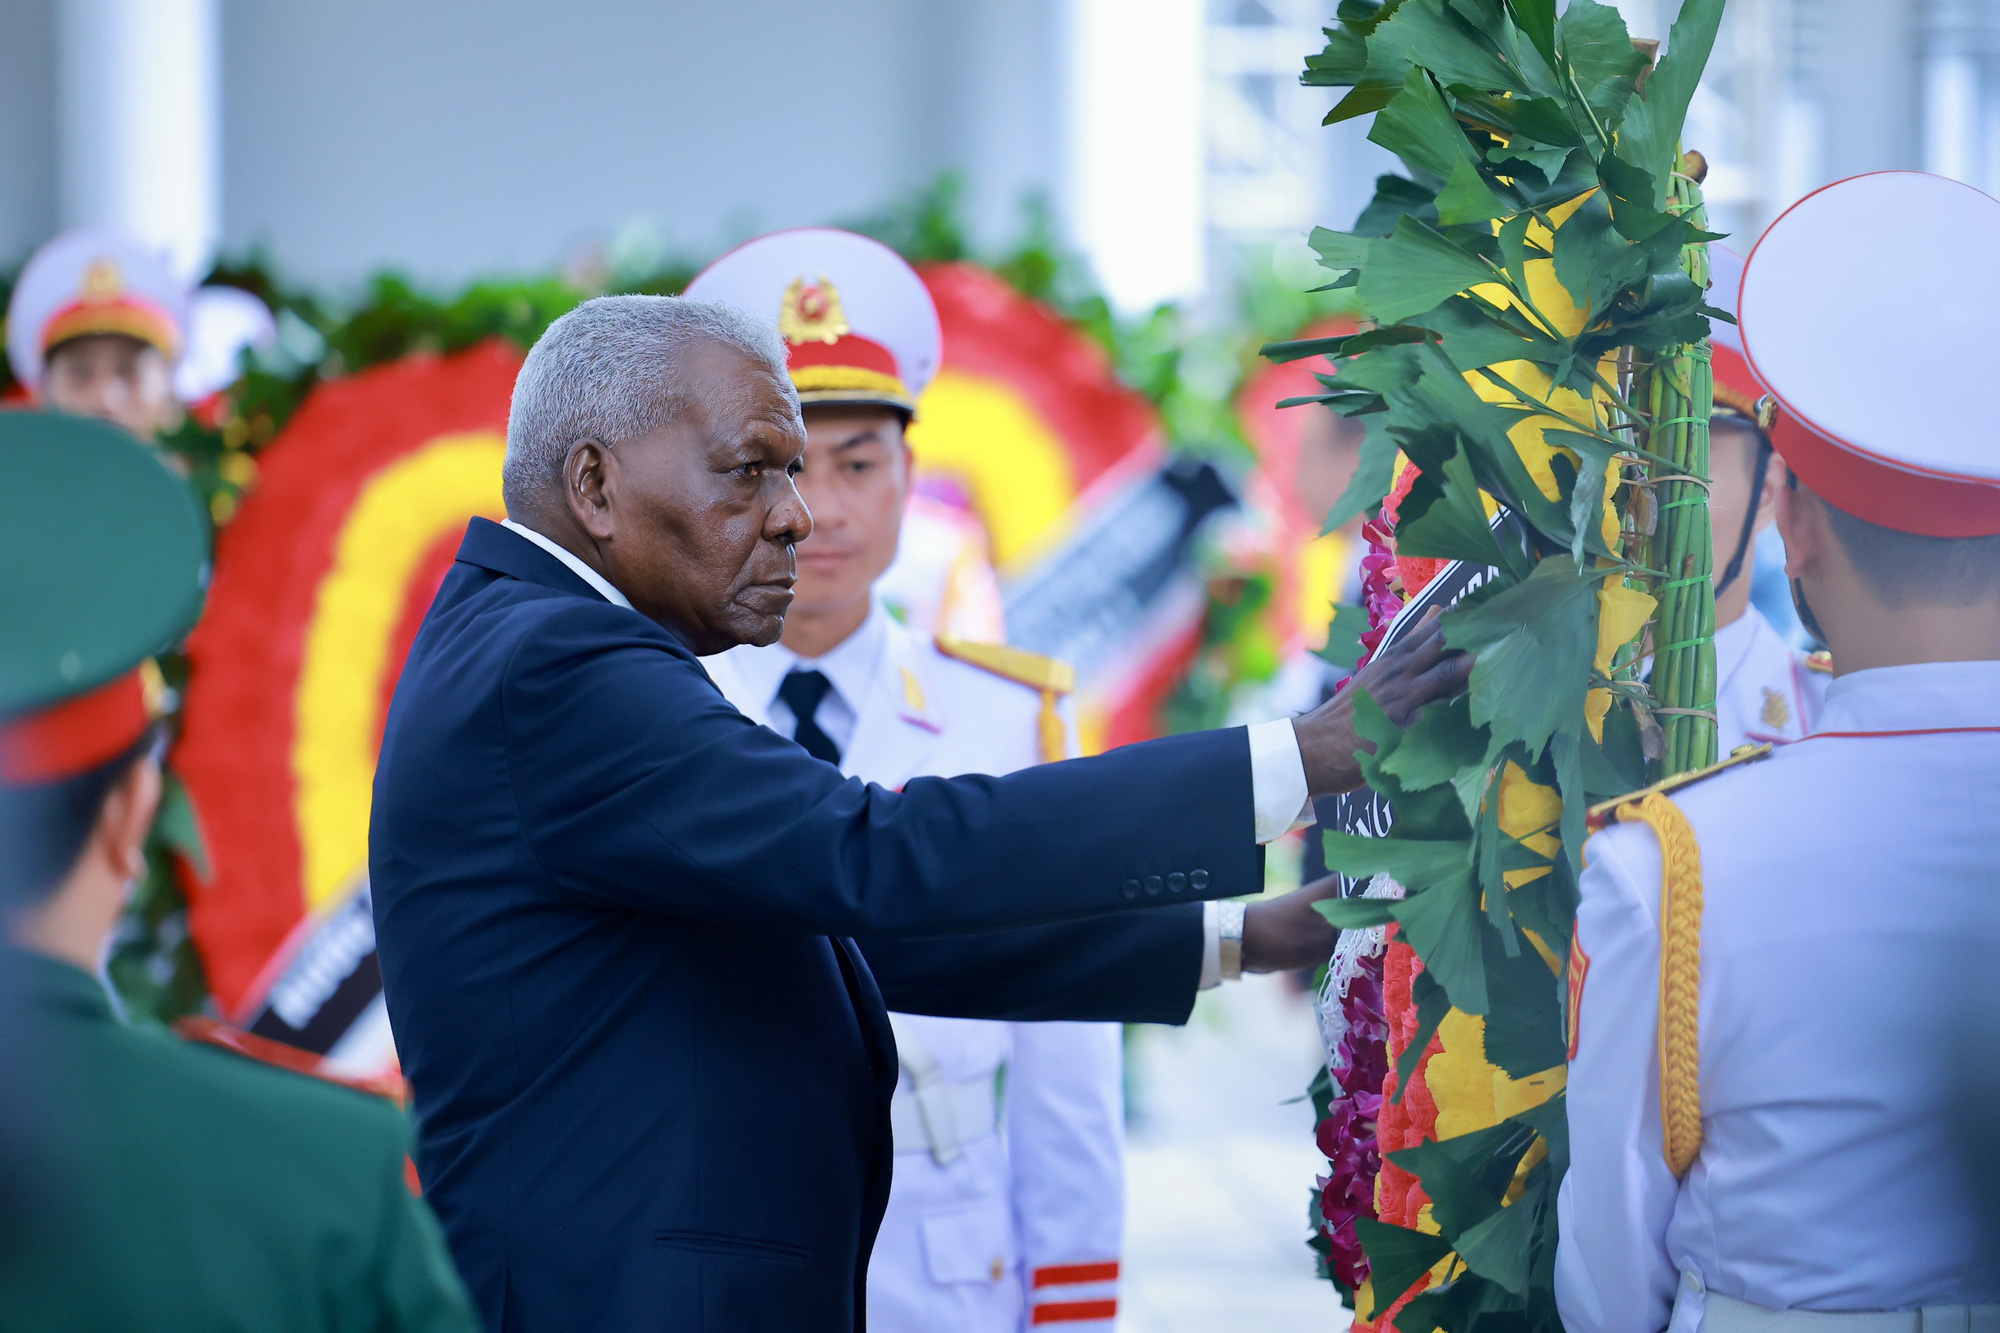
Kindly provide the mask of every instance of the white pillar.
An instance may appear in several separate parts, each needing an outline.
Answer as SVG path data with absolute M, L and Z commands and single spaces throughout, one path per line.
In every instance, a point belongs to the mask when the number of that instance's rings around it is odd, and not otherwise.
M 1205 285 L 1205 143 L 1202 120 L 1204 7 L 1200 0 L 1073 0 L 1071 197 L 1077 237 L 1114 305 L 1130 312 L 1170 299 L 1199 297 Z
M 197 278 L 211 260 L 220 234 L 219 12 L 217 0 L 60 0 L 57 25 L 58 199 L 62 225 L 101 225 L 125 231 L 166 250 L 184 275 Z
M 1977 185 L 1986 185 L 1987 154 L 1983 143 L 1986 117 L 1982 64 L 1994 24 L 1990 0 L 1932 0 L 1925 6 L 1921 81 L 1922 97 L 1923 160 L 1926 170 Z

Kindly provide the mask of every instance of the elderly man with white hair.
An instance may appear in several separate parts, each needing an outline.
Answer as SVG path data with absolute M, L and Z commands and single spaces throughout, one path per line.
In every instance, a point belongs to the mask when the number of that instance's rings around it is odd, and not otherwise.
M 509 427 L 505 525 L 475 520 L 413 646 L 385 727 L 371 829 L 371 876 L 388 1008 L 422 1128 L 416 1163 L 468 1284 L 493 1328 L 835 1330 L 862 1326 L 865 1264 L 887 1193 L 896 1056 L 884 1010 L 1007 1019 L 1184 1021 L 1202 969 L 1201 901 L 1260 891 L 1264 843 L 1295 825 L 1309 796 L 1360 784 L 1350 693 L 1303 718 L 1153 742 L 999 778 L 914 779 L 898 792 L 860 782 L 741 715 L 714 689 L 698 657 L 779 638 L 810 517 L 791 480 L 807 443 L 783 345 L 773 328 L 726 307 L 670 298 L 617 297 L 588 302 L 550 327 L 519 372 Z M 1432 628 L 1364 670 L 1358 682 L 1398 722 L 1462 687 L 1470 666 Z M 1245 970 L 1289 969 L 1325 956 L 1330 932 L 1310 908 L 1326 885 L 1250 908 L 1240 942 Z

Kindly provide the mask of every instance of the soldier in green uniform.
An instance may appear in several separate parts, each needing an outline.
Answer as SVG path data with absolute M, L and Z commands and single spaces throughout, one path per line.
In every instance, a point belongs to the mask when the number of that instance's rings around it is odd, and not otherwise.
M 0 414 L 0 840 L 0 901 L 10 1069 L 0 1083 L 15 1152 L 42 1167 L 0 1258 L 0 1330 L 474 1330 L 478 1325 L 428 1208 L 406 1185 L 406 1120 L 390 1102 L 120 1022 L 97 975 L 106 937 L 120 912 L 160 790 L 150 657 L 174 644 L 197 615 L 205 573 L 206 531 L 192 495 L 154 453 L 108 424 L 55 414 Z

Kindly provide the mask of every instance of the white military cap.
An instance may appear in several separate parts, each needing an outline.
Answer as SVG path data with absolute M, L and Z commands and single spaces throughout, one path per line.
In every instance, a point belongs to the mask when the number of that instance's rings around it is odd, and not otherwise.
M 1841 181 L 1801 200 L 1768 229 L 1745 264 L 1739 307 L 1742 337 L 1752 368 L 1776 401 L 1772 445 L 1804 484 L 1835 507 L 1892 530 L 1942 537 L 2000 535 L 2000 445 L 1993 424 L 1992 367 L 2000 357 L 2000 202 L 1965 184 L 1918 172 L 1886 172 Z
M 102 229 L 80 228 L 61 233 L 39 249 L 21 271 L 7 309 L 7 353 L 16 378 L 33 390 L 40 387 L 48 351 L 65 341 L 92 334 L 120 334 L 156 346 L 170 363 L 179 360 L 185 340 L 189 289 L 174 273 L 166 256 L 127 236 Z
M 791 376 L 803 403 L 883 404 L 910 413 L 940 365 L 941 333 L 936 307 L 922 280 L 910 265 L 884 244 L 850 232 L 824 228 L 801 228 L 768 234 L 725 253 L 693 279 L 684 296 L 734 306 L 760 318 L 774 319 L 789 348 Z
M 1738 325 L 1712 320 L 1710 337 L 1716 412 L 1733 412 L 1754 421 L 1758 416 L 1758 404 L 1768 393 L 1750 368 Z M 1739 252 L 1716 243 L 1709 246 L 1711 283 L 1707 299 L 1709 306 L 1734 313 L 1739 303 L 1744 258 Z

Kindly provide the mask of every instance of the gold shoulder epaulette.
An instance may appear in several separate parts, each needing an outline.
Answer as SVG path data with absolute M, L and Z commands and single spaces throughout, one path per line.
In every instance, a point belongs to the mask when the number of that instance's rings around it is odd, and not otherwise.
M 1590 808 L 1587 815 L 1587 825 L 1593 832 L 1610 824 L 1621 806 L 1642 801 L 1649 795 L 1669 795 L 1731 768 L 1766 758 L 1774 751 L 1771 744 L 1740 746 L 1725 759 L 1713 765 L 1673 776 L 1627 795 L 1603 802 Z
M 1805 658 L 1805 665 L 1808 670 L 1821 674 L 1831 675 L 1833 671 L 1833 663 L 1831 653 L 1825 650 L 1819 650 L 1808 654 Z
M 1073 664 L 1008 645 L 973 642 L 946 635 L 937 635 L 936 646 L 942 654 L 1033 689 L 1064 695 L 1074 691 L 1076 674 Z
M 1041 704 L 1037 725 L 1038 751 L 1042 762 L 1055 762 L 1068 756 L 1067 735 L 1057 706 L 1061 698 L 1075 690 L 1076 674 L 1073 664 L 1014 647 L 972 642 L 940 634 L 934 639 L 939 653 L 1040 692 Z

